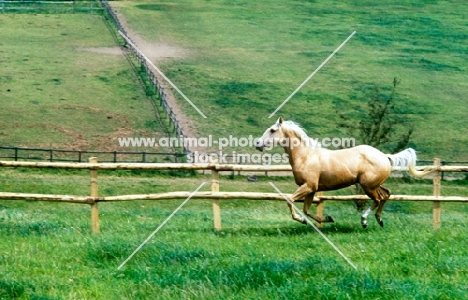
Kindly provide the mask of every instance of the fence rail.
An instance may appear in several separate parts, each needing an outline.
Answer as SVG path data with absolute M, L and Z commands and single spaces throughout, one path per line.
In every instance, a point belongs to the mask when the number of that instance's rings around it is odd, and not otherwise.
M 191 164 L 187 163 L 121 163 L 103 162 L 97 163 L 51 162 L 41 162 L 19 161 L 0 161 L 0 167 L 16 167 L 39 168 L 83 169 L 104 170 L 201 170 L 224 171 L 247 171 L 251 172 L 292 171 L 292 167 L 289 165 L 245 165 L 229 164 L 207 163 L 195 163 Z M 468 166 L 453 166 L 429 165 L 427 166 L 417 166 L 416 169 L 422 171 L 422 170 L 444 172 L 468 172 Z
M 93 196 L 61 195 L 44 194 L 22 193 L 0 192 L 0 200 L 18 200 L 59 202 L 85 204 L 92 204 L 96 202 L 114 202 L 144 200 L 162 200 L 185 199 L 189 197 L 193 193 L 186 191 L 174 192 L 147 194 L 124 195 L 118 196 L 103 196 L 105 197 Z M 198 192 L 193 194 L 192 199 L 213 199 L 236 200 L 253 200 L 262 201 L 266 200 L 285 201 L 282 195 L 275 193 L 251 192 Z M 403 195 L 392 195 L 388 200 L 397 201 L 431 201 L 454 202 L 468 202 L 468 197 L 454 196 L 425 196 Z M 367 195 L 357 195 L 335 196 L 323 194 L 315 197 L 313 203 L 317 204 L 321 201 L 328 200 L 337 201 L 371 200 Z M 284 193 L 282 194 L 289 197 L 293 194 Z
M 90 196 L 66 195 L 32 194 L 28 193 L 12 193 L 0 192 L 0 199 L 7 200 L 27 200 L 63 202 L 87 204 L 91 204 L 91 226 L 94 233 L 99 232 L 99 223 L 98 202 L 147 200 L 182 199 L 188 198 L 191 193 L 186 191 L 165 193 L 133 195 L 110 196 L 104 197 L 98 195 L 98 170 L 211 170 L 211 192 L 196 192 L 191 198 L 198 199 L 213 199 L 213 211 L 214 229 L 221 230 L 221 223 L 220 200 L 230 199 L 269 200 L 284 201 L 281 195 L 276 193 L 234 192 L 219 192 L 219 171 L 252 171 L 256 172 L 277 171 L 291 171 L 291 165 L 272 165 L 268 166 L 256 165 L 204 164 L 170 163 L 98 163 L 96 157 L 89 158 L 89 163 L 45 162 L 34 162 L 0 161 L 0 167 L 49 168 L 74 169 L 90 169 Z M 440 196 L 441 172 L 468 172 L 468 166 L 441 166 L 439 159 L 435 159 L 432 166 L 417 167 L 421 170 L 435 170 L 433 178 L 433 196 L 392 195 L 390 200 L 401 201 L 433 201 L 433 228 L 439 228 L 441 224 L 441 217 L 440 202 L 468 202 L 468 197 L 450 196 Z M 364 195 L 333 196 L 321 194 L 315 197 L 314 202 L 317 206 L 317 214 L 323 217 L 323 207 L 324 201 L 342 201 L 365 200 L 370 198 Z M 292 194 L 286 194 L 289 198 Z
M 94 156 L 100 156 L 100 163 L 153 163 L 164 160 L 166 166 L 168 162 L 177 163 L 182 162 L 184 158 L 190 157 L 191 153 L 175 152 L 128 151 L 110 151 L 88 150 L 74 150 L 43 148 L 35 148 L 12 146 L 0 146 L 0 160 L 27 161 L 50 162 L 73 162 L 80 163 L 87 162 L 89 157 Z M 292 171 L 288 165 L 277 165 L 270 162 L 258 162 L 257 164 L 240 159 L 231 155 L 227 155 L 226 158 L 229 163 L 226 171 L 236 171 L 236 172 L 256 170 L 256 166 L 263 165 L 266 173 L 272 171 Z M 460 172 L 454 164 L 464 165 L 468 163 L 464 161 L 447 161 L 441 160 L 441 169 L 444 172 Z M 430 163 L 433 161 L 427 160 L 417 160 L 421 163 Z M 210 164 L 197 163 L 196 166 L 209 166 Z M 211 167 L 207 167 L 199 170 L 209 170 Z M 220 169 L 225 164 L 219 164 Z M 206 153 L 208 158 L 210 153 Z

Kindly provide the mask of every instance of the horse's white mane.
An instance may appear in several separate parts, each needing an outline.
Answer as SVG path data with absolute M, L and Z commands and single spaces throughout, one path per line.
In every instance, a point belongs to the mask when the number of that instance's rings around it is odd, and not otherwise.
M 294 131 L 295 132 L 301 137 L 308 137 L 305 131 L 300 125 L 293 121 L 289 120 L 288 121 L 284 121 L 281 126 L 283 126 L 290 130 Z
M 306 145 L 312 148 L 321 148 L 321 144 L 316 140 L 310 138 L 302 127 L 294 121 L 288 120 L 289 121 L 285 121 L 280 125 L 288 129 L 293 131 L 304 141 Z

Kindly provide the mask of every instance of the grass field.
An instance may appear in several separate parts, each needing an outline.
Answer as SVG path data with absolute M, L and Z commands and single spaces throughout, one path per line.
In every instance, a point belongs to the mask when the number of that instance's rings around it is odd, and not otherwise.
M 188 54 L 184 60 L 167 60 L 161 67 L 169 77 L 209 118 L 204 119 L 180 97 L 185 111 L 195 122 L 200 135 L 226 136 L 230 134 L 237 136 L 259 135 L 277 119 L 268 117 L 328 56 L 356 29 L 356 35 L 276 114 L 300 123 L 314 137 L 340 137 L 346 134 L 335 127 L 339 119 L 334 109 L 356 116 L 362 104 L 367 101 L 366 94 L 374 86 L 380 86 L 383 92 L 389 93 L 394 76 L 401 80 L 397 93 L 397 113 L 412 121 L 416 128 L 411 144 L 425 160 L 436 156 L 449 160 L 464 160 L 468 158 L 465 116 L 468 112 L 465 100 L 468 91 L 466 45 L 466 7 L 459 1 L 440 2 L 410 1 L 394 1 L 390 3 L 376 3 L 372 1 L 353 1 L 344 3 L 333 1 L 258 1 L 210 2 L 194 0 L 181 1 L 128 1 L 116 2 L 132 28 L 152 42 L 162 42 L 185 49 Z
M 355 271 L 311 228 L 292 221 L 285 203 L 277 202 L 231 200 L 221 202 L 223 230 L 214 233 L 210 201 L 192 200 L 141 250 L 120 270 L 116 269 L 182 201 L 136 201 L 128 203 L 100 203 L 101 235 L 90 234 L 90 208 L 86 205 L 23 201 L 0 201 L 0 252 L 0 299 L 39 299 L 295 299 L 301 298 L 332 299 L 465 299 L 468 295 L 467 250 L 465 246 L 467 206 L 462 204 L 443 204 L 442 229 L 432 230 L 432 203 L 388 202 L 384 213 L 385 227 L 381 229 L 372 217 L 366 230 L 361 228 L 359 214 L 351 203 L 326 202 L 325 213 L 334 216 L 336 223 L 326 225 L 323 231 L 359 268 Z M 6 191 L 86 195 L 89 191 L 89 173 L 74 171 L 37 171 L 3 169 L 0 175 L 1 190 Z M 157 177 L 148 173 L 121 172 L 100 172 L 100 195 L 111 195 L 195 189 L 201 182 L 209 180 L 209 176 L 200 175 L 187 178 Z M 294 186 L 289 179 L 260 177 L 258 183 L 249 183 L 242 177 L 223 176 L 220 185 L 222 191 L 239 190 L 273 192 L 267 181 L 272 181 L 284 192 L 293 192 Z M 431 194 L 431 187 L 429 180 L 411 184 L 394 178 L 387 185 L 396 193 Z M 443 185 L 443 195 L 460 195 L 465 188 L 462 181 Z
M 2 66 L 0 77 L 0 145 L 85 150 L 122 150 L 116 138 L 130 136 L 144 136 L 165 137 L 165 131 L 158 122 L 153 109 L 131 66 L 122 54 L 118 54 L 118 47 L 101 15 L 77 14 L 1 14 L 0 19 L 2 34 L 0 62 Z

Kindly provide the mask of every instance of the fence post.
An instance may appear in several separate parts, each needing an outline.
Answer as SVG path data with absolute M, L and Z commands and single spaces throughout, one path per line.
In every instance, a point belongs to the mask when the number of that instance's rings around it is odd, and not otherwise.
M 213 213 L 214 229 L 218 231 L 221 230 L 221 225 L 220 204 L 220 200 L 218 199 L 214 199 L 212 205 L 213 209 Z M 211 169 L 211 188 L 212 192 L 219 192 L 219 173 L 215 168 Z
M 433 228 L 436 229 L 440 228 L 441 224 L 441 212 L 440 201 L 433 201 Z M 437 197 L 440 196 L 441 182 L 441 173 L 442 172 L 438 171 L 434 173 L 433 182 L 433 196 Z M 434 167 L 439 168 L 441 164 L 441 162 L 439 158 L 434 158 Z
M 92 232 L 95 233 L 99 233 L 100 231 L 100 224 L 98 206 L 98 202 L 93 202 L 91 205 L 91 218 Z M 93 197 L 98 197 L 98 189 L 97 174 L 97 170 L 90 169 L 90 196 Z M 97 157 L 93 157 L 89 158 L 89 163 L 96 163 L 98 162 Z
M 323 217 L 323 214 L 324 202 L 325 201 L 321 200 L 317 203 L 316 210 L 316 215 L 320 217 Z M 323 223 L 316 222 L 316 226 L 319 228 L 323 228 Z M 323 192 L 318 192 L 316 193 L 317 197 L 319 197 L 323 196 Z

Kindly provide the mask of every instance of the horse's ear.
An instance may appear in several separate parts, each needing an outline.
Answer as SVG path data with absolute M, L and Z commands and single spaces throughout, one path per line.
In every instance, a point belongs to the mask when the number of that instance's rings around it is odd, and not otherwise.
M 281 125 L 283 123 L 283 119 L 282 116 L 280 116 L 277 122 L 277 123 Z

